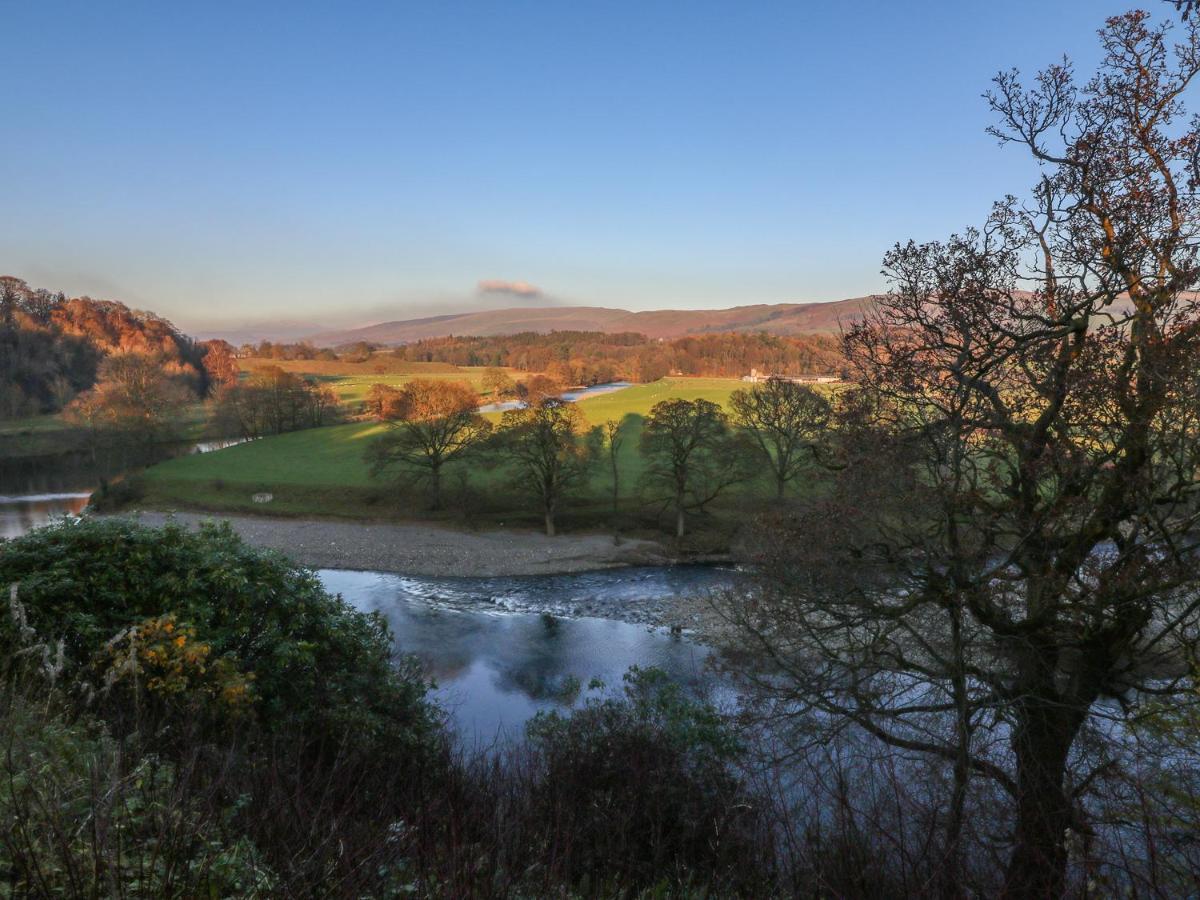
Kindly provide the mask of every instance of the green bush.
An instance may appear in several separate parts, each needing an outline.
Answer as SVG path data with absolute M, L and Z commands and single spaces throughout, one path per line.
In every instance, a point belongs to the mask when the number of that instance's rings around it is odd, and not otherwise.
M 64 641 L 64 679 L 98 677 L 113 660 L 113 639 L 161 621 L 173 622 L 206 648 L 201 664 L 225 668 L 227 679 L 238 673 L 248 681 L 257 720 L 269 730 L 298 727 L 307 737 L 351 738 L 362 748 L 376 744 L 400 751 L 432 740 L 439 718 L 424 698 L 426 686 L 412 665 L 396 664 L 383 618 L 358 612 L 339 597 L 329 595 L 313 572 L 294 565 L 281 555 L 249 547 L 226 525 L 204 524 L 195 532 L 174 524 L 155 529 L 120 519 L 86 519 L 39 529 L 19 539 L 0 544 L 0 588 L 16 584 L 29 626 L 43 641 Z M 20 642 L 13 617 L 0 615 L 0 654 L 12 654 Z
M 6 693 L 0 713 L 0 888 L 2 896 L 264 897 L 273 895 L 277 880 L 252 842 L 229 828 L 233 810 L 216 808 L 175 763 L 150 754 L 130 755 L 110 736 L 103 723 L 89 717 L 75 717 L 40 698 L 38 702 L 19 694 Z
M 641 889 L 697 884 L 721 893 L 752 894 L 764 886 L 758 881 L 770 867 L 770 848 L 763 811 L 733 770 L 741 749 L 725 721 L 712 706 L 692 700 L 660 670 L 632 668 L 625 676 L 624 697 L 594 698 L 570 714 L 542 713 L 528 725 L 527 733 L 537 775 L 529 790 L 523 815 L 538 844 L 543 865 L 554 868 L 579 889 L 611 883 Z

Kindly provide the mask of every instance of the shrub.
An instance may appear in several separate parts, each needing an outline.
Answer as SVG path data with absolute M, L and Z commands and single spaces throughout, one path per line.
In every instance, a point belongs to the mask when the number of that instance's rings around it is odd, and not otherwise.
M 41 699 L 38 703 L 22 695 L 6 695 L 0 717 L 0 894 L 16 896 L 122 896 L 126 897 L 271 896 L 276 878 L 251 841 L 228 830 L 229 811 L 214 805 L 204 789 L 177 764 L 151 754 L 129 755 L 110 735 L 101 722 L 87 716 L 76 718 Z
M 313 572 L 295 566 L 280 555 L 247 546 L 227 525 L 204 524 L 195 532 L 174 524 L 156 530 L 122 519 L 86 519 L 39 529 L 19 539 L 0 544 L 0 586 L 17 583 L 29 626 L 45 639 L 64 641 L 66 678 L 112 664 L 112 638 L 153 622 L 183 629 L 189 640 L 204 645 L 204 670 L 218 669 L 229 687 L 240 679 L 253 682 L 253 710 L 266 729 L 297 726 L 309 737 L 342 740 L 349 734 L 363 748 L 376 744 L 397 751 L 424 746 L 437 731 L 437 715 L 424 699 L 426 686 L 411 664 L 393 665 L 390 637 L 381 617 L 359 613 L 339 597 L 329 595 Z M 0 616 L 0 652 L 12 652 L 18 640 L 14 623 Z
M 538 840 L 542 864 L 561 873 L 570 884 L 595 886 L 612 883 L 634 888 L 698 884 L 724 892 L 753 893 L 769 866 L 770 848 L 763 813 L 732 769 L 740 750 L 728 726 L 713 707 L 692 700 L 660 670 L 633 668 L 625 677 L 624 698 L 591 699 L 567 717 L 554 712 L 538 715 L 527 728 L 538 777 L 530 789 L 525 813 Z

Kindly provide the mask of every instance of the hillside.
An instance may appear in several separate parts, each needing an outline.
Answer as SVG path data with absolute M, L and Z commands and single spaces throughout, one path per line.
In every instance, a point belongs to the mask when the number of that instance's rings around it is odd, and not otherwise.
M 209 349 L 181 333 L 168 321 L 152 313 L 134 310 L 119 302 L 95 300 L 87 297 L 71 298 L 42 289 L 35 289 L 14 276 L 0 276 L 0 420 L 57 412 L 95 383 L 103 358 L 110 355 L 137 354 L 155 359 L 164 370 L 201 396 L 206 392 L 210 375 L 205 357 Z
M 829 302 L 794 304 L 764 304 L 715 310 L 668 310 L 636 311 L 599 307 L 550 307 L 516 308 L 386 322 L 360 328 L 325 332 L 311 336 L 311 340 L 318 345 L 333 346 L 361 341 L 382 344 L 398 344 L 450 335 L 491 336 L 524 332 L 583 331 L 611 333 L 636 332 L 655 338 L 671 338 L 716 332 L 755 331 L 781 335 L 833 333 L 860 317 L 864 306 L 874 301 L 872 297 L 863 297 Z

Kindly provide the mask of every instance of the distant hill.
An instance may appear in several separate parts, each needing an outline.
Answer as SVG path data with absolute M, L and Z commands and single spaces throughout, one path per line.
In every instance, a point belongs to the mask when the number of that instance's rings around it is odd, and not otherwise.
M 275 342 L 289 342 L 299 340 L 318 332 L 326 330 L 328 326 L 312 322 L 280 320 L 197 327 L 191 332 L 197 340 L 223 340 L 235 346 L 246 344 L 256 344 L 265 340 Z
M 308 337 L 319 346 L 334 346 L 361 341 L 391 345 L 451 335 L 484 337 L 525 332 L 580 331 L 609 333 L 636 332 L 655 338 L 671 338 L 718 332 L 765 332 L 777 335 L 831 334 L 861 318 L 863 311 L 874 303 L 874 296 L 828 302 L 753 305 L 716 310 L 670 310 L 636 311 L 599 307 L 552 307 L 514 308 L 386 322 L 360 328 L 321 332 Z

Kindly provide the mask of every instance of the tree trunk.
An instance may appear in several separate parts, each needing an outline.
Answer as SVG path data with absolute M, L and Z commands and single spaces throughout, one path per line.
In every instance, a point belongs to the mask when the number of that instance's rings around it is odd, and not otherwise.
M 613 486 L 612 493 L 612 512 L 615 519 L 618 512 L 619 494 L 619 472 L 615 452 L 612 457 L 612 482 Z
M 1007 898 L 1058 898 L 1064 893 L 1067 862 L 1066 832 L 1072 821 L 1071 804 L 1064 787 L 1068 754 L 1084 718 L 1077 706 L 1064 704 L 1057 695 L 1051 680 L 1027 692 L 1021 704 L 1013 740 L 1017 769 L 1017 819 L 1014 847 L 1007 870 L 1003 896 Z
M 441 491 L 440 464 L 431 466 L 431 481 L 432 503 L 432 510 L 441 510 Z
M 682 539 L 685 534 L 685 513 L 682 499 L 681 497 L 676 500 L 676 535 L 677 539 Z
M 554 511 L 548 508 L 545 511 L 545 527 L 547 536 L 553 537 L 556 533 L 554 515 Z

